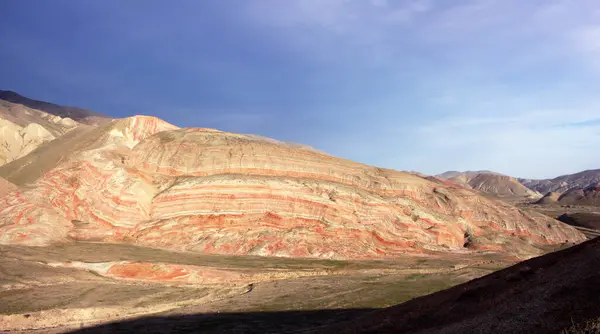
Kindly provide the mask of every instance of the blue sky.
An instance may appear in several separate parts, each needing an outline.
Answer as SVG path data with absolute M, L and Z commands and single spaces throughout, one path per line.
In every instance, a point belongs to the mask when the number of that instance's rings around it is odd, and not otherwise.
M 471 170 L 488 169 L 515 176 L 544 178 L 600 167 L 600 3 L 596 0 L 428 0 L 403 1 L 381 0 L 315 0 L 93 1 L 15 1 L 2 1 L 0 27 L 0 89 L 11 89 L 32 98 L 84 107 L 118 117 L 140 114 L 154 115 L 179 126 L 210 127 L 233 132 L 250 133 L 310 145 L 330 154 L 378 166 L 434 174 L 449 170 Z

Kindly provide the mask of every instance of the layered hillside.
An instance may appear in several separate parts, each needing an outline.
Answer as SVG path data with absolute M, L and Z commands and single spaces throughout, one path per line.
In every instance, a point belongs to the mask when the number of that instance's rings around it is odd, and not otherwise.
M 504 175 L 488 171 L 466 172 L 455 172 L 451 171 L 438 175 L 439 176 L 461 185 L 466 186 L 484 193 L 499 197 L 508 198 L 513 198 L 536 199 L 541 197 L 542 195 L 535 191 L 533 191 L 522 185 L 517 179 Z
M 526 212 L 499 201 L 482 197 L 475 192 L 450 183 L 434 182 L 413 174 L 373 167 L 330 156 L 309 148 L 258 137 L 228 133 L 210 129 L 177 128 L 156 118 L 137 116 L 91 130 L 73 132 L 0 169 L 0 174 L 13 183 L 29 185 L 0 199 L 0 242 L 6 244 L 42 245 L 73 240 L 117 242 L 217 254 L 334 258 L 372 258 L 443 251 L 466 252 L 477 250 L 501 251 L 524 257 L 536 256 L 544 245 L 584 241 L 584 236 L 575 229 L 540 214 Z
M 600 182 L 600 169 L 588 170 L 577 173 L 560 176 L 553 179 L 543 179 L 539 180 L 527 179 L 518 179 L 521 183 L 531 189 L 542 193 L 546 193 L 551 191 L 562 193 L 574 188 L 582 189 L 592 184 Z

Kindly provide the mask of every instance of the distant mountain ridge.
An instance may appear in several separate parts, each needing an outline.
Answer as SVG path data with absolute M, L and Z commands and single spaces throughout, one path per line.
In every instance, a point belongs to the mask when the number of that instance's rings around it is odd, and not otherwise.
M 453 182 L 482 192 L 494 196 L 506 198 L 515 198 L 536 199 L 541 197 L 542 195 L 536 191 L 529 189 L 523 185 L 515 178 L 495 172 L 485 170 L 483 171 L 467 171 L 463 172 L 449 171 L 436 176 Z
M 4 90 L 0 90 L 0 100 L 2 100 L 23 105 L 35 109 L 64 118 L 69 118 L 83 124 L 94 125 L 106 124 L 106 123 L 110 122 L 111 118 L 105 115 L 81 108 L 68 106 L 63 106 L 48 102 L 31 99 L 23 96 L 13 91 Z
M 600 206 L 600 192 L 598 184 L 600 184 L 600 169 L 593 169 L 571 174 L 564 175 L 551 179 L 535 179 L 515 178 L 495 172 L 486 170 L 476 171 L 447 171 L 436 176 L 450 181 L 460 185 L 469 187 L 487 194 L 500 197 L 522 197 L 526 199 L 539 199 L 535 204 L 550 205 L 554 204 L 567 205 L 577 205 Z
M 479 171 L 466 171 L 462 172 L 458 171 L 447 171 L 443 173 L 436 175 L 436 176 L 441 178 L 448 179 L 456 177 L 462 175 L 473 175 L 482 174 L 501 175 L 505 175 L 503 174 L 487 170 L 481 170 Z
M 564 175 L 551 179 L 530 179 L 520 178 L 518 179 L 522 184 L 531 189 L 541 193 L 556 192 L 563 193 L 572 189 L 583 189 L 594 183 L 600 183 L 600 169 L 594 169 L 592 170 L 587 170 L 577 173 Z

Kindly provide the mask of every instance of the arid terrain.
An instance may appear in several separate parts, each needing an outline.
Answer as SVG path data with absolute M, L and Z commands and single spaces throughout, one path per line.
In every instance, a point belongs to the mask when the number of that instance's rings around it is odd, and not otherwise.
M 596 333 L 598 329 L 599 302 L 600 288 L 597 283 L 600 278 L 597 269 L 600 259 L 600 238 L 554 253 L 526 261 L 510 267 L 436 293 L 412 299 L 400 305 L 381 308 L 361 308 L 324 309 L 305 311 L 298 309 L 292 311 L 258 310 L 208 313 L 204 308 L 185 308 L 181 310 L 81 329 L 76 333 L 100 333 L 142 331 L 148 333 L 174 332 L 185 333 L 201 332 L 292 333 Z M 415 277 L 407 276 L 395 281 L 398 285 L 411 289 L 431 281 L 425 276 Z M 375 285 L 385 291 L 390 287 L 380 279 Z M 369 298 L 368 292 L 364 290 L 355 292 Z M 294 283 L 286 287 L 295 293 Z M 562 332 L 567 329 L 579 329 L 575 331 Z M 335 282 L 326 283 L 329 289 Z M 448 279 L 443 275 L 438 277 Z
M 394 305 L 418 296 L 437 291 L 502 268 L 518 260 L 491 252 L 469 256 L 441 254 L 427 257 L 410 257 L 373 261 L 345 261 L 310 259 L 298 259 L 246 256 L 242 257 L 176 252 L 125 245 L 90 243 L 73 243 L 46 247 L 2 246 L 2 277 L 1 308 L 3 329 L 18 330 L 42 329 L 60 332 L 94 324 L 151 314 L 166 315 L 208 313 L 249 313 L 289 311 L 332 310 L 356 308 L 376 308 Z M 220 326 L 227 326 L 231 329 L 245 325 L 218 321 Z
M 482 173 L 434 177 L 376 167 L 338 158 L 304 145 L 204 128 L 181 128 L 154 117 L 140 115 L 114 120 L 81 108 L 63 107 L 3 92 L 5 110 L 0 114 L 5 138 L 36 138 L 23 150 L 23 143 L 15 139 L 5 146 L 7 159 L 0 170 L 0 329 L 14 331 L 63 332 L 68 331 L 141 331 L 288 332 L 292 330 L 329 331 L 416 331 L 433 329 L 419 324 L 446 326 L 449 333 L 465 329 L 467 318 L 455 319 L 445 313 L 453 308 L 447 305 L 432 321 L 420 312 L 431 306 L 393 306 L 432 293 L 490 274 L 485 280 L 468 283 L 472 286 L 492 280 L 508 280 L 518 267 L 492 274 L 498 270 L 535 257 L 584 242 L 595 226 L 561 222 L 547 209 L 558 205 L 530 204 L 542 195 L 507 176 Z M 485 302 L 481 286 L 457 307 L 460 315 L 478 311 L 498 301 L 492 298 Z M 514 281 L 545 284 L 563 277 L 553 274 L 539 281 L 537 266 Z M 597 254 L 597 242 L 569 248 Z M 563 272 L 565 267 L 535 259 L 544 263 L 540 270 Z M 543 257 L 563 263 L 576 251 Z M 491 289 L 517 291 L 521 286 L 485 284 Z M 538 332 L 566 326 L 562 317 Z M 434 303 L 450 303 L 447 298 L 429 297 Z M 413 315 L 404 308 L 411 307 L 418 322 L 406 325 Z M 407 318 L 388 317 L 400 308 Z M 495 329 L 477 323 L 478 328 L 491 333 Z M 577 321 L 591 314 L 586 308 Z M 568 284 L 588 284 L 575 279 Z M 590 255 L 591 266 L 598 259 Z

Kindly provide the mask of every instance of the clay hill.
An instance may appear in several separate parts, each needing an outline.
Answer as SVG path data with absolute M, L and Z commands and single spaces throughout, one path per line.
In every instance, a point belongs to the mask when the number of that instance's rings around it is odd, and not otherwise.
M 376 311 L 348 322 L 327 328 L 318 332 L 329 333 L 557 333 L 573 325 L 596 319 L 600 314 L 598 307 L 600 292 L 600 273 L 597 269 L 600 264 L 600 237 L 562 251 L 529 260 L 480 278 L 434 294 L 414 299 L 404 304 Z M 598 328 L 596 323 L 596 330 L 573 332 L 576 333 L 597 333 Z
M 522 184 L 531 189 L 544 194 L 548 192 L 555 192 L 562 193 L 574 188 L 582 189 L 592 184 L 600 182 L 600 169 L 588 170 L 573 174 L 564 175 L 551 179 L 542 179 L 538 180 L 532 179 L 518 179 Z
M 531 190 L 521 184 L 517 179 L 501 174 L 488 171 L 470 171 L 464 172 L 448 171 L 437 176 L 461 185 L 466 186 L 484 193 L 502 198 L 512 198 L 535 199 L 542 197 L 538 192 Z
M 85 110 L 71 107 L 64 107 L 44 102 L 29 99 L 12 92 L 0 91 L 0 166 L 27 155 L 43 143 L 49 142 L 79 127 L 87 126 L 80 122 L 93 124 L 97 121 L 110 119 Z
M 435 182 L 413 174 L 369 166 L 327 155 L 310 148 L 258 137 L 197 128 L 179 128 L 154 117 L 137 116 L 94 127 L 78 128 L 38 147 L 29 154 L 0 168 L 0 176 L 21 188 L 0 198 L 0 244 L 40 246 L 77 241 L 112 242 L 215 254 L 348 259 L 391 257 L 407 254 L 428 254 L 438 252 L 498 251 L 523 257 L 538 255 L 546 245 L 584 241 L 584 236 L 573 228 L 543 215 L 518 209 L 501 201 L 480 196 L 478 192 L 449 183 Z

